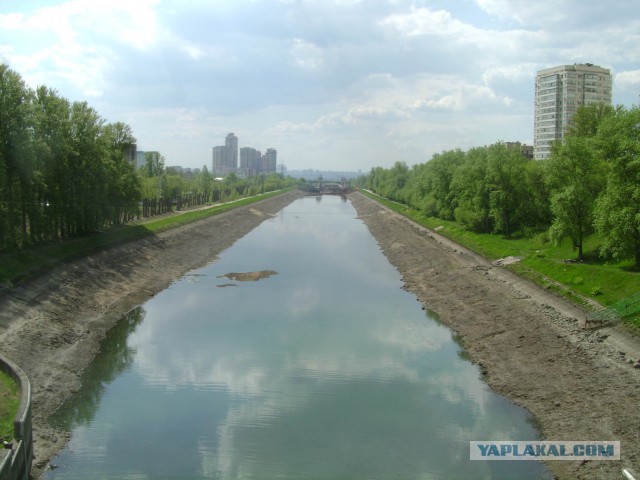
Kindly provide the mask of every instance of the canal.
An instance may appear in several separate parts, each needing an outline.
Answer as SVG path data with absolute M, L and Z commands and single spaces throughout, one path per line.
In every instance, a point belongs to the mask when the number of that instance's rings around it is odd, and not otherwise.
M 46 479 L 479 479 L 529 479 L 552 478 L 544 466 L 536 462 L 481 462 L 468 460 L 470 440 L 533 440 L 539 438 L 529 414 L 494 393 L 483 383 L 478 367 L 470 363 L 450 330 L 402 288 L 402 281 L 348 201 L 337 196 L 301 198 L 242 238 L 210 264 L 175 281 L 170 287 L 126 315 L 109 333 L 98 356 L 83 377 L 83 387 L 58 413 L 53 422 L 72 433 L 69 444 L 53 462 L 57 468 L 48 472 Z

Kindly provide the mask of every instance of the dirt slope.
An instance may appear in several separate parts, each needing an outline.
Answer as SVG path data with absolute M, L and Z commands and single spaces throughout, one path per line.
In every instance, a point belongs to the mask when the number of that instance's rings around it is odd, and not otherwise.
M 414 293 L 426 307 L 438 313 L 442 320 L 460 334 L 471 357 L 481 365 L 490 386 L 531 411 L 541 423 L 545 438 L 556 440 L 621 440 L 623 460 L 619 462 L 549 462 L 554 472 L 561 479 L 621 479 L 621 467 L 640 468 L 640 370 L 633 370 L 628 357 L 606 341 L 603 332 L 585 332 L 577 326 L 585 312 L 427 230 L 387 210 L 357 193 L 350 197 L 359 214 L 378 241 L 389 260 L 403 275 L 406 289 Z M 80 374 L 97 352 L 100 340 L 118 318 L 192 269 L 214 260 L 215 256 L 300 195 L 296 191 L 146 239 L 115 248 L 66 265 L 0 298 L 0 350 L 24 369 L 31 379 L 34 396 L 36 479 L 66 441 L 66 435 L 47 426 L 46 419 L 79 385 Z
M 48 426 L 47 419 L 79 385 L 80 375 L 93 359 L 106 332 L 123 314 L 165 288 L 188 271 L 203 266 L 263 221 L 303 194 L 295 191 L 232 210 L 149 238 L 106 250 L 86 258 L 64 265 L 33 281 L 0 297 L 0 352 L 20 365 L 32 383 L 35 445 L 34 477 L 38 478 L 54 456 L 66 443 L 67 435 Z
M 387 258 L 402 274 L 406 290 L 413 292 L 426 307 L 439 315 L 443 322 L 459 334 L 472 359 L 480 365 L 489 384 L 497 391 L 532 412 L 542 427 L 544 438 L 550 440 L 617 440 L 621 441 L 622 461 L 577 462 L 557 461 L 548 464 L 557 477 L 563 479 L 622 479 L 621 468 L 632 467 L 638 472 L 640 465 L 640 370 L 633 368 L 628 357 L 606 342 L 602 332 L 581 330 L 577 322 L 586 314 L 574 306 L 434 233 L 358 194 L 352 194 L 351 200 L 359 215 L 377 240 Z

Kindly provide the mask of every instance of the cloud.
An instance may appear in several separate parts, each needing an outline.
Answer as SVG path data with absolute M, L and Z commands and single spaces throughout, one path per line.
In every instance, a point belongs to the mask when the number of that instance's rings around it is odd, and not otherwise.
M 640 69 L 638 70 L 620 72 L 614 76 L 614 85 L 618 88 L 628 91 L 630 91 L 637 95 L 639 91 L 640 83 Z
M 390 15 L 381 22 L 381 25 L 393 28 L 403 35 L 412 36 L 432 35 L 439 36 L 454 36 L 466 39 L 475 36 L 478 30 L 452 17 L 450 12 L 442 10 L 435 11 L 428 8 L 419 8 L 411 7 L 410 12 Z
M 296 65 L 304 69 L 313 71 L 321 67 L 323 62 L 322 56 L 324 51 L 315 45 L 302 39 L 297 38 L 292 41 L 290 52 L 294 60 Z
M 3 58 L 15 67 L 30 83 L 54 86 L 59 82 L 76 86 L 81 94 L 90 97 L 102 95 L 107 87 L 107 76 L 117 58 L 112 39 L 133 49 L 147 50 L 158 41 L 159 33 L 154 7 L 159 0 L 94 2 L 85 0 L 72 0 L 38 9 L 30 15 L 12 13 L 0 15 L 0 25 L 26 47 L 20 50 L 3 45 Z
M 529 2 L 522 0 L 481 0 L 439 3 L 437 7 L 411 0 L 372 2 L 348 0 L 318 1 L 241 0 L 230 2 L 159 0 L 124 1 L 44 0 L 37 2 L 4 2 L 0 8 L 0 58 L 21 74 L 29 85 L 46 84 L 72 100 L 89 100 L 107 119 L 129 121 L 140 143 L 163 152 L 169 163 L 195 167 L 210 162 L 210 148 L 222 141 L 227 131 L 242 132 L 241 142 L 258 142 L 278 148 L 279 159 L 293 168 L 332 166 L 335 170 L 364 169 L 401 160 L 411 163 L 426 161 L 442 147 L 453 148 L 490 143 L 499 139 L 529 141 L 533 127 L 533 81 L 537 70 L 567 63 L 591 62 L 611 69 L 616 78 L 613 102 L 628 105 L 637 101 L 630 75 L 640 67 L 640 3 L 617 0 L 606 3 L 586 3 L 575 0 Z

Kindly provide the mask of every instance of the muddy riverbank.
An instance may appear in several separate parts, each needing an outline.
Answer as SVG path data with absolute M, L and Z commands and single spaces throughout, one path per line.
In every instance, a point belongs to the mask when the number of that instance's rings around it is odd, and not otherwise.
M 47 274 L 4 294 L 0 299 L 0 351 L 27 372 L 32 385 L 34 422 L 34 479 L 39 477 L 59 450 L 66 444 L 67 434 L 50 427 L 47 422 L 50 416 L 80 385 L 80 375 L 97 353 L 101 339 L 122 315 L 164 289 L 187 272 L 213 261 L 219 253 L 303 194 L 297 190 L 277 196 L 144 239 L 109 249 L 58 267 Z
M 602 331 L 584 332 L 577 324 L 585 312 L 425 229 L 356 193 L 350 197 L 359 215 L 375 237 L 390 262 L 401 272 L 406 288 L 459 335 L 471 358 L 481 366 L 488 382 L 497 391 L 530 410 L 540 423 L 546 440 L 619 440 L 622 445 L 622 462 L 550 462 L 550 466 L 559 479 L 619 479 L 622 467 L 640 467 L 640 370 L 633 370 L 628 358 L 604 340 Z M 139 241 L 120 246 L 63 266 L 0 298 L 0 347 L 3 353 L 21 366 L 31 378 L 34 396 L 35 477 L 39 476 L 66 441 L 66 434 L 47 426 L 47 419 L 71 393 L 79 388 L 80 375 L 95 355 L 105 333 L 124 313 L 159 292 L 188 271 L 214 260 L 216 255 L 302 194 L 295 191 Z
M 631 467 L 637 470 L 640 465 L 640 371 L 633 368 L 627 355 L 606 342 L 602 331 L 583 331 L 577 323 L 586 313 L 550 293 L 518 277 L 436 234 L 421 227 L 359 194 L 354 194 L 350 198 L 360 217 L 367 225 L 389 260 L 402 274 L 406 290 L 415 294 L 425 307 L 437 313 L 443 322 L 458 333 L 471 358 L 480 365 L 490 386 L 534 414 L 546 440 L 617 440 L 621 441 L 622 461 L 559 462 L 549 462 L 549 466 L 559 479 L 622 479 L 621 468 Z

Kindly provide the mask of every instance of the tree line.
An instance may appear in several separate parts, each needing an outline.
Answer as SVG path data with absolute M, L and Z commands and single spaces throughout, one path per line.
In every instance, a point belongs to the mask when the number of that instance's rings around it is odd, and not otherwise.
M 86 102 L 71 102 L 44 85 L 33 90 L 27 87 L 20 76 L 5 65 L 0 65 L 0 249 L 9 249 L 53 239 L 92 232 L 122 222 L 135 213 L 140 195 L 140 180 L 132 164 L 125 160 L 124 152 L 136 142 L 129 127 L 122 123 L 108 123 Z
M 280 174 L 262 174 L 247 178 L 241 178 L 232 172 L 223 179 L 217 179 L 209 171 L 206 165 L 196 173 L 186 175 L 170 167 L 165 167 L 164 157 L 157 152 L 145 152 L 145 164 L 139 168 L 138 173 L 141 179 L 142 203 L 142 215 L 146 217 L 171 211 L 175 209 L 180 210 L 184 205 L 188 207 L 260 194 L 292 186 L 297 182 L 293 179 L 287 178 Z
M 520 150 L 501 142 L 489 146 L 473 148 L 467 151 L 453 150 L 434 155 L 430 161 L 409 168 L 404 162 L 397 162 L 390 168 L 374 167 L 364 180 L 366 187 L 383 196 L 423 211 L 425 215 L 457 221 L 471 231 L 509 236 L 518 235 L 530 236 L 541 231 L 548 231 L 550 239 L 558 243 L 569 236 L 580 260 L 584 258 L 583 243 L 586 236 L 597 231 L 602 239 L 600 254 L 605 258 L 617 260 L 632 258 L 640 269 L 640 109 L 591 104 L 579 109 L 566 136 L 554 144 L 550 157 L 545 160 L 532 160 L 525 157 Z
M 290 183 L 279 175 L 261 176 L 254 179 L 242 179 L 230 174 L 224 181 L 216 181 L 206 168 L 191 179 L 165 168 L 159 157 L 147 156 L 147 164 L 137 171 L 134 163 L 128 159 L 136 140 L 130 127 L 122 122 L 109 123 L 85 102 L 69 101 L 44 85 L 31 90 L 19 75 L 4 64 L 0 64 L 0 251 L 12 250 L 47 241 L 95 232 L 140 216 L 142 199 L 165 199 L 164 204 L 171 211 L 175 197 L 187 195 L 177 204 L 191 204 L 194 199 L 212 201 L 265 192 L 281 188 Z

